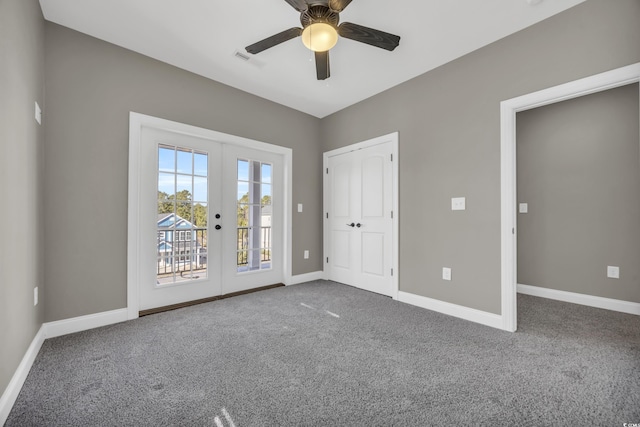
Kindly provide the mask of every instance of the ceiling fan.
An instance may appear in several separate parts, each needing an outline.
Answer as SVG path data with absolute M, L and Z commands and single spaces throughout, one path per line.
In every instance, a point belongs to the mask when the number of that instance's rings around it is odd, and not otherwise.
M 330 77 L 329 56 L 329 51 L 337 42 L 339 36 L 391 51 L 399 45 L 400 37 L 392 34 L 351 23 L 345 22 L 339 25 L 339 15 L 353 0 L 284 0 L 300 13 L 300 20 L 302 28 L 294 27 L 279 33 L 246 47 L 246 51 L 252 54 L 256 54 L 291 39 L 301 36 L 304 45 L 315 53 L 317 80 L 324 80 Z

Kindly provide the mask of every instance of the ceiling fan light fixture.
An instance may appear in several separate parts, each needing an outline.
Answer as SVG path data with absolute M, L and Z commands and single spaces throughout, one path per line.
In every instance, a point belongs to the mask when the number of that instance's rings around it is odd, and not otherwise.
M 336 29 L 328 23 L 314 23 L 305 27 L 302 33 L 302 42 L 307 48 L 315 52 L 326 52 L 335 46 L 338 40 L 338 34 Z
M 314 52 L 316 68 L 316 75 L 318 80 L 324 80 L 330 77 L 329 52 L 336 44 L 339 37 L 348 39 L 390 51 L 394 50 L 399 45 L 400 37 L 393 34 L 356 24 L 347 22 L 340 23 L 340 14 L 353 0 L 284 0 L 291 6 L 300 13 L 300 21 L 301 27 L 293 27 L 273 35 L 246 47 L 246 51 L 254 55 L 285 42 L 294 38 L 301 37 L 305 47 Z

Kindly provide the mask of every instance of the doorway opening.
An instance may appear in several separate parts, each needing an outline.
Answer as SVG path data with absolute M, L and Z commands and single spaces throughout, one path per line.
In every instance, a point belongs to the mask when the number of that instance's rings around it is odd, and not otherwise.
M 501 297 L 502 301 L 501 305 L 502 329 L 513 332 L 517 330 L 517 238 L 516 227 L 517 223 L 516 172 L 516 113 L 527 110 L 631 84 L 640 81 L 640 62 L 631 65 L 547 89 L 501 102 Z

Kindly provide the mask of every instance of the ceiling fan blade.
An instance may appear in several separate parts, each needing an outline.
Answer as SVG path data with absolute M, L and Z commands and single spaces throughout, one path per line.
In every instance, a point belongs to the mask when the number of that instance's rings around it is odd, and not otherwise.
M 328 4 L 330 9 L 336 12 L 341 12 L 350 4 L 352 0 L 329 0 Z
M 329 54 L 329 50 L 324 52 L 315 52 L 315 56 L 317 76 L 317 80 L 324 80 L 330 77 Z
M 392 34 L 351 23 L 345 22 L 338 27 L 338 32 L 340 36 L 391 51 L 392 51 L 399 45 L 400 37 Z
M 246 47 L 245 50 L 250 53 L 255 54 L 259 53 L 265 50 L 284 42 L 294 38 L 300 36 L 302 32 L 301 28 L 294 27 L 279 33 Z
M 299 12 L 303 12 L 307 10 L 308 6 L 305 0 L 285 0 L 286 2 Z

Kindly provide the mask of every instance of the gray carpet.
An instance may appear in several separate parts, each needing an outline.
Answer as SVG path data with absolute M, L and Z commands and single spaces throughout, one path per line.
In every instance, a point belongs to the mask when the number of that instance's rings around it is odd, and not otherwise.
M 313 426 L 536 425 L 621 426 L 625 423 L 640 423 L 640 317 L 521 295 L 519 299 L 519 332 L 512 334 L 400 303 L 385 297 L 330 282 L 315 282 L 255 293 L 150 316 L 132 321 L 45 341 L 7 422 L 6 426 Z

